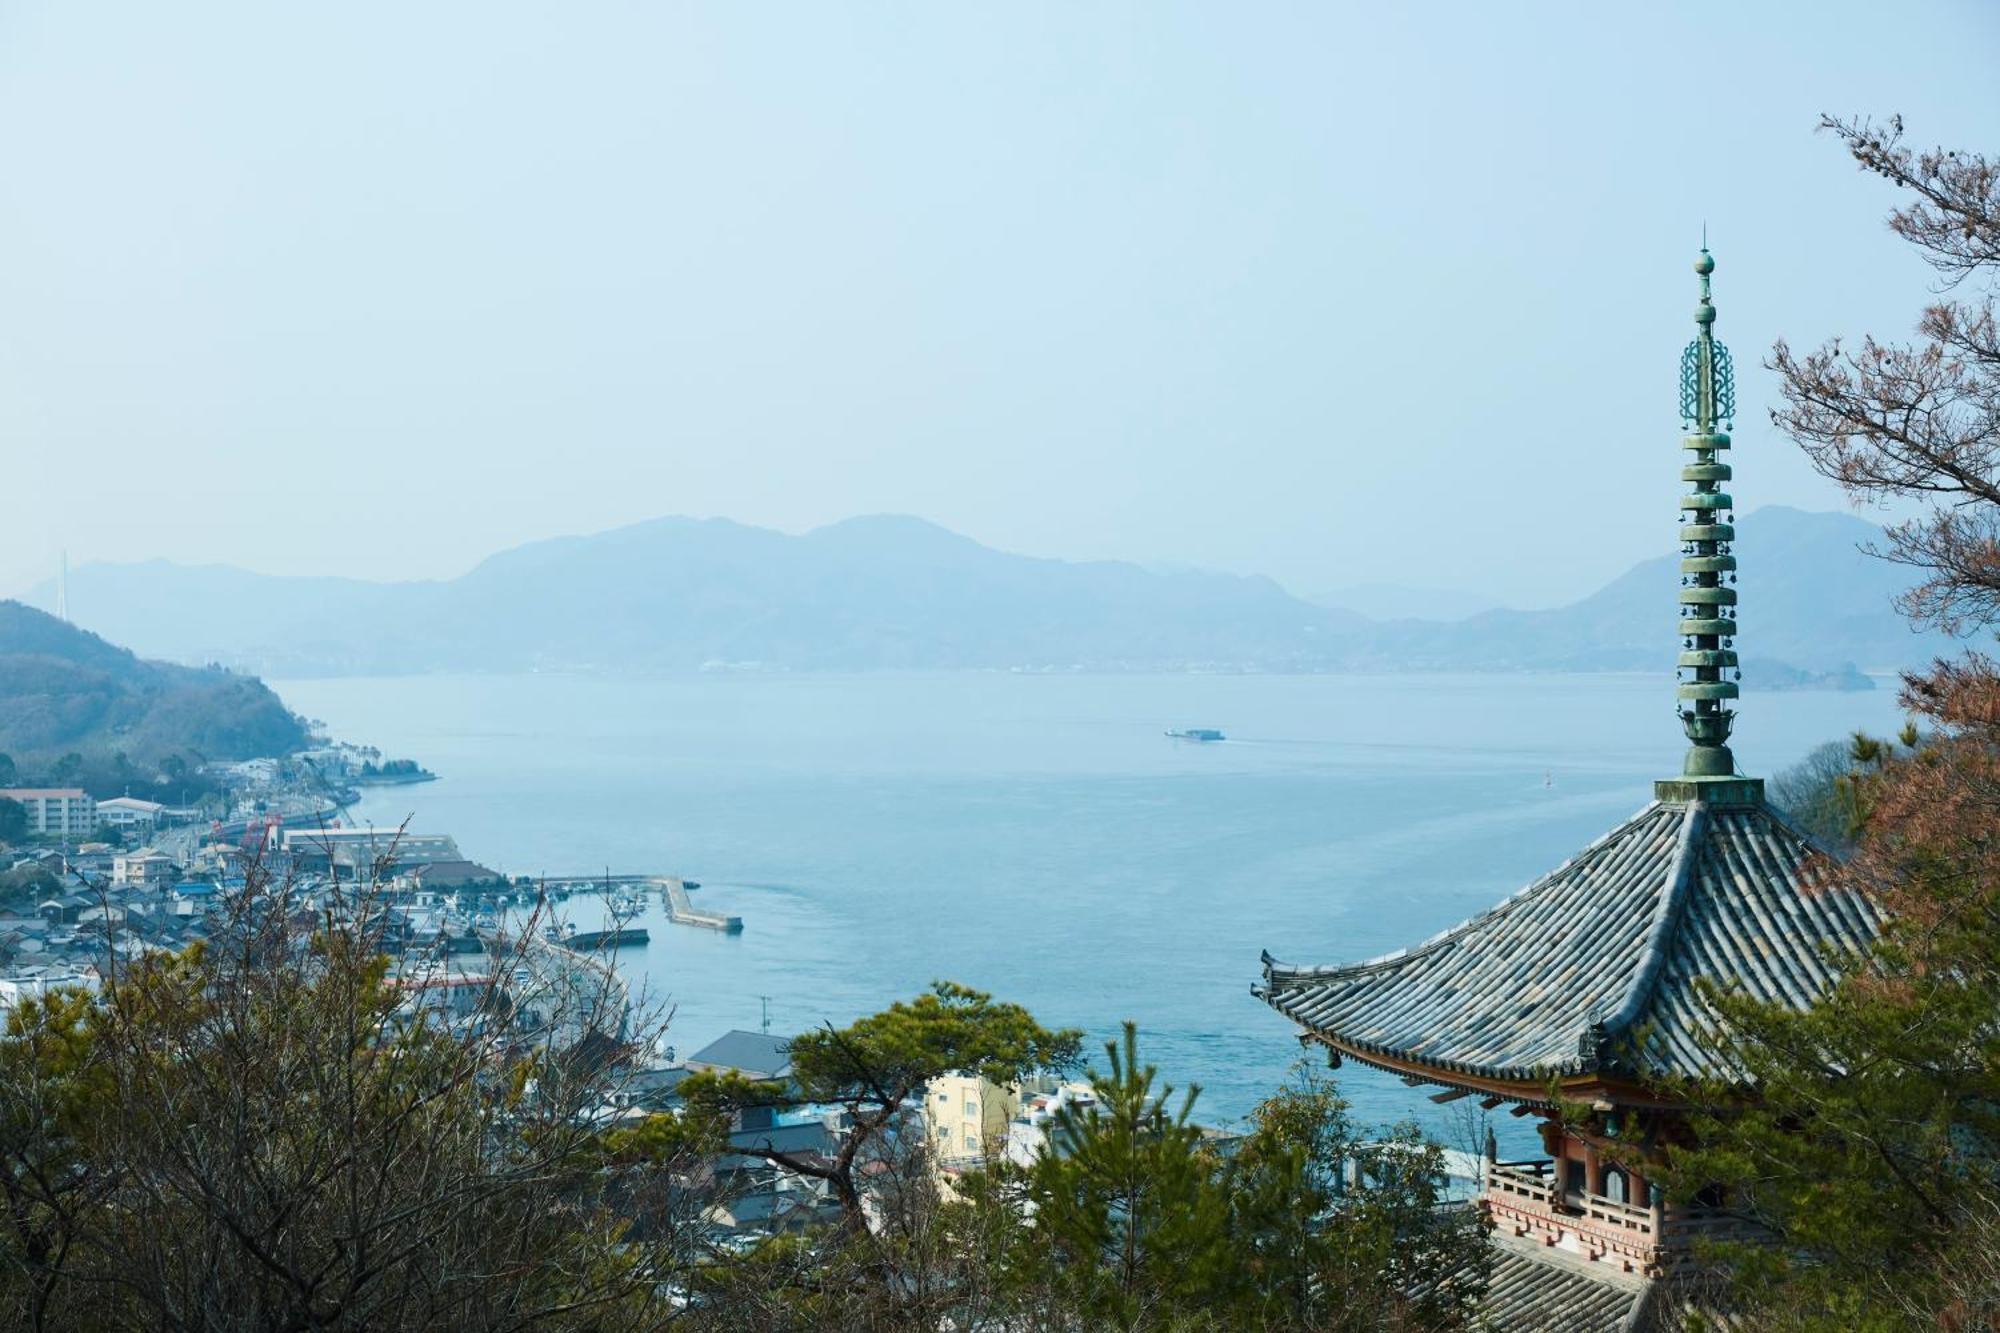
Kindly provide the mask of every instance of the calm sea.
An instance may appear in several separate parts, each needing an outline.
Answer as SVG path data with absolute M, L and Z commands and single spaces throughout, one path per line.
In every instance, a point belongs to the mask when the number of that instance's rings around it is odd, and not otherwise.
M 1288 1024 L 1249 995 L 1263 948 L 1288 961 L 1351 961 L 1414 942 L 1487 906 L 1586 844 L 1649 799 L 1651 779 L 1677 771 L 1683 746 L 1667 679 L 1632 676 L 1129 676 L 973 674 L 620 678 L 541 675 L 291 681 L 278 685 L 286 702 L 347 738 L 420 760 L 443 776 L 435 784 L 373 791 L 354 814 L 363 821 L 455 835 L 467 856 L 514 875 L 670 872 L 702 881 L 696 904 L 742 916 L 746 930 L 734 938 L 651 920 L 652 945 L 619 956 L 676 1008 L 671 1038 L 685 1054 L 732 1027 L 786 1031 L 850 1019 L 947 977 L 1026 1004 L 1044 1021 L 1087 1028 L 1095 1046 L 1128 1017 L 1140 1024 L 1142 1053 L 1174 1085 L 1201 1084 L 1200 1119 L 1225 1123 L 1243 1114 L 1299 1054 Z M 1891 687 L 1868 693 L 1752 694 L 1743 705 L 1736 753 L 1747 771 L 1769 775 L 1826 739 L 1900 723 Z M 1360 1116 L 1375 1122 L 1415 1115 L 1457 1137 L 1463 1128 L 1399 1081 L 1349 1066 L 1340 1077 Z M 1223 744 L 1174 742 L 1164 730 L 1192 726 L 1224 729 Z M 584 929 L 603 924 L 593 900 L 573 900 L 572 916 Z

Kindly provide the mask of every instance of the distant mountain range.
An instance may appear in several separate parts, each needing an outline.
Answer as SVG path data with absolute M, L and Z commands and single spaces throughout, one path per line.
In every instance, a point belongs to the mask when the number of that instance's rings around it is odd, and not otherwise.
M 1321 591 L 1306 598 L 1317 605 L 1354 612 L 1375 620 L 1406 619 L 1454 621 L 1500 607 L 1500 603 L 1475 593 L 1461 590 L 1390 583 L 1359 583 Z
M 1577 604 L 1546 611 L 1489 610 L 1454 621 L 1380 620 L 1295 598 L 1270 579 L 1008 555 L 912 517 L 859 517 L 797 537 L 720 520 L 666 518 L 594 535 L 536 542 L 497 554 L 457 580 L 407 583 L 284 577 L 161 562 L 84 566 L 70 575 L 69 602 L 79 622 L 153 657 L 234 665 L 269 676 L 449 671 L 757 669 L 803 671 L 902 669 L 1518 670 L 1667 669 L 1674 649 L 1676 567 L 1671 554 L 1644 562 Z M 1855 516 L 1766 507 L 1739 522 L 1745 659 L 1770 661 L 1770 683 L 1797 682 L 1853 664 L 1872 671 L 1914 665 L 1951 646 L 1939 636 L 1912 634 L 1889 604 L 1909 572 L 1862 553 L 1878 529 Z M 48 607 L 55 590 L 44 584 L 28 599 Z M 1521 560 L 1550 558 L 1548 551 L 1522 550 Z
M 289 753 L 308 742 L 304 726 L 260 681 L 222 670 L 148 661 L 43 612 L 12 601 L 0 601 L 0 749 L 26 774 L 46 771 L 48 764 L 72 752 L 90 763 L 73 766 L 80 775 L 120 756 L 139 776 L 175 755 L 191 765 L 208 759 L 225 760 Z

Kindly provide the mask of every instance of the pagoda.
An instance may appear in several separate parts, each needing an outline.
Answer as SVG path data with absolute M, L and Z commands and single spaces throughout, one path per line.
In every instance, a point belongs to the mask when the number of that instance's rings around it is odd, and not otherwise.
M 1685 1107 L 1667 1090 L 1686 1080 L 1732 1075 L 1714 1036 L 1720 1022 L 1698 980 L 1757 999 L 1807 1007 L 1835 980 L 1834 959 L 1869 946 L 1880 920 L 1864 896 L 1828 880 L 1829 857 L 1765 798 L 1762 780 L 1740 774 L 1729 746 L 1738 692 L 1736 563 L 1728 454 L 1735 397 L 1729 353 L 1713 336 L 1712 257 L 1704 246 L 1698 258 L 1697 331 L 1681 361 L 1682 479 L 1677 710 L 1690 747 L 1680 774 L 1654 783 L 1653 800 L 1580 853 L 1487 911 L 1413 946 L 1356 964 L 1299 967 L 1264 956 L 1259 997 L 1303 1028 L 1302 1040 L 1419 1085 L 1438 1085 L 1437 1102 L 1476 1095 L 1484 1108 L 1540 1117 L 1542 1159 L 1500 1162 L 1487 1139 L 1482 1197 L 1502 1253 L 1489 1306 L 1569 1312 L 1562 1322 L 1511 1321 L 1509 1327 L 1635 1328 L 1657 1280 L 1688 1271 L 1696 1236 L 1750 1231 L 1719 1188 L 1692 1206 L 1669 1201 L 1647 1170 L 1668 1144 L 1686 1140 Z

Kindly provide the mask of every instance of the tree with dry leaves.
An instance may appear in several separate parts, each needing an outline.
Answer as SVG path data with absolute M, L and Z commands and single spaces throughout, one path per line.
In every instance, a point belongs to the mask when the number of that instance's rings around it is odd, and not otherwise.
M 96 998 L 60 994 L 12 1013 L 0 1049 L 0 1325 L 28 1329 L 623 1329 L 664 1322 L 691 1249 L 689 1201 L 668 1158 L 625 1163 L 606 1148 L 602 1108 L 616 1099 L 623 1033 L 576 1024 L 558 1008 L 579 998 L 572 984 L 535 996 L 532 1022 L 518 991 L 545 966 L 528 956 L 527 932 L 494 955 L 485 981 L 446 981 L 422 966 L 391 975 L 380 935 L 387 916 L 370 888 L 314 892 L 259 867 L 202 944 L 110 969 Z M 456 1015 L 449 1001 L 469 983 L 477 990 Z
M 1911 149 L 1900 117 L 1884 125 L 1827 117 L 1822 127 L 1844 144 L 1860 168 L 1900 187 L 1907 200 L 1888 215 L 1889 228 L 1913 245 L 1939 276 L 1938 289 L 1920 317 L 1915 341 L 1864 340 L 1855 348 L 1834 339 L 1802 355 L 1780 340 L 1768 365 L 1780 375 L 1783 405 L 1772 414 L 1775 424 L 1798 442 L 1818 469 L 1841 485 L 1856 502 L 1915 501 L 1921 512 L 1889 526 L 1884 556 L 1922 571 L 1923 578 L 1903 599 L 1903 609 L 1915 622 L 1955 632 L 1990 627 L 2000 613 L 2000 324 L 1995 321 L 1995 281 L 2000 272 L 2000 164 L 1982 154 L 1939 148 Z

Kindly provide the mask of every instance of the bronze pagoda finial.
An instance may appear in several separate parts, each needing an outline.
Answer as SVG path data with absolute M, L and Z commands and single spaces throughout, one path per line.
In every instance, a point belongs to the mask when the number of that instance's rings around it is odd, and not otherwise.
M 1715 263 L 1705 245 L 1694 264 L 1700 283 L 1696 338 L 1684 350 L 1681 369 L 1681 406 L 1688 457 L 1680 475 L 1692 488 L 1682 499 L 1679 684 L 1679 715 L 1691 746 L 1682 771 L 1687 778 L 1726 778 L 1735 775 L 1735 761 L 1728 744 L 1735 714 L 1729 703 L 1738 697 L 1739 661 L 1733 645 L 1737 629 L 1733 513 L 1733 499 L 1720 486 L 1731 479 L 1731 467 L 1717 458 L 1729 448 L 1734 409 L 1733 371 L 1727 349 L 1712 336 L 1716 314 L 1709 285 Z

